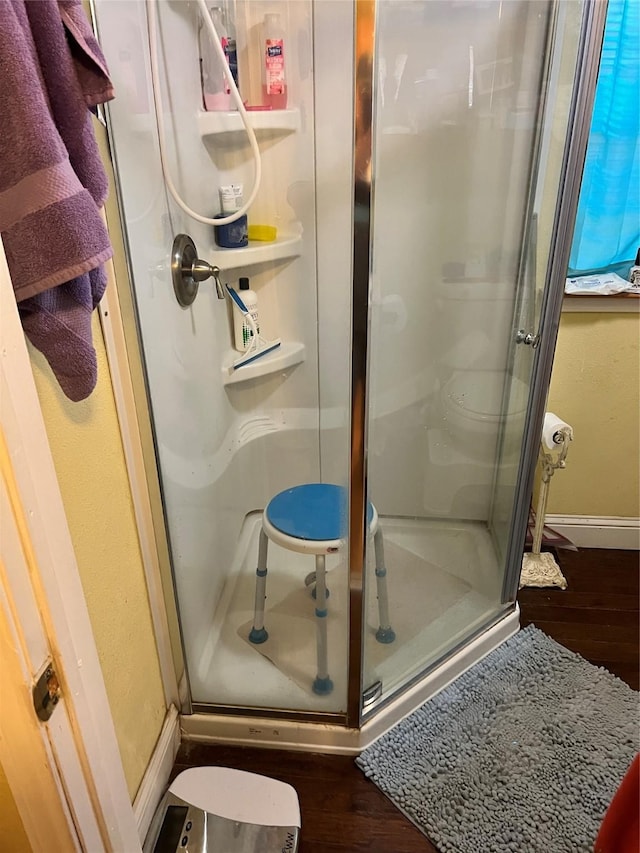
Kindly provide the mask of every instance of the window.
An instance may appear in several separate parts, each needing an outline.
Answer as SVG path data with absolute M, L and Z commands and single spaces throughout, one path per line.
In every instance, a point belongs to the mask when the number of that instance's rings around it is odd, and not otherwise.
M 589 140 L 569 267 L 570 276 L 613 270 L 625 278 L 640 246 L 640 63 L 638 57 L 638 46 L 640 42 L 640 2 L 636 0 L 609 0 L 606 25 Z

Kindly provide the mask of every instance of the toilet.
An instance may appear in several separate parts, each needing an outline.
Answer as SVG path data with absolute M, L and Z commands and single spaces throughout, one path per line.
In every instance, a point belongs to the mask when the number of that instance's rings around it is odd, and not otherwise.
M 498 437 L 503 424 L 508 420 L 511 427 L 506 433 L 513 435 L 513 443 L 518 444 L 525 418 L 528 390 L 523 382 L 513 378 L 507 409 L 503 412 L 504 395 L 515 292 L 513 283 L 476 280 L 465 280 L 454 282 L 441 282 L 438 286 L 438 311 L 443 338 L 439 366 L 441 381 L 440 403 L 442 420 L 441 425 L 453 447 L 465 457 L 480 464 L 494 465 Z
M 517 467 L 528 399 L 528 385 L 509 375 L 507 369 L 512 340 L 511 332 L 515 298 L 515 284 L 477 279 L 464 279 L 459 281 L 443 281 L 436 284 L 434 359 L 439 387 L 434 403 L 426 436 L 425 463 L 424 510 L 431 516 L 486 521 L 493 498 L 498 445 L 501 440 L 501 466 Z M 509 394 L 504 411 L 507 382 Z
M 477 462 L 492 465 L 495 459 L 497 440 L 503 425 L 508 421 L 510 429 L 504 431 L 505 443 L 502 448 L 507 452 L 517 451 L 525 420 L 527 400 L 527 386 L 521 380 L 513 379 L 507 412 L 502 411 L 506 372 L 495 370 L 470 370 L 456 373 L 442 385 L 441 400 L 445 430 L 452 443 L 461 453 Z

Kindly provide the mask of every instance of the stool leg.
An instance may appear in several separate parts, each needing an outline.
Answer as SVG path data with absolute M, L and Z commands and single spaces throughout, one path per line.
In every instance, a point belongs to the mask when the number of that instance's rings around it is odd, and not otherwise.
M 395 640 L 396 635 L 390 625 L 387 588 L 383 536 L 379 526 L 374 535 L 375 561 L 375 572 L 376 578 L 380 625 L 376 632 L 376 638 L 378 642 L 385 644 L 390 644 Z
M 256 585 L 254 619 L 254 623 L 249 635 L 249 641 L 255 644 L 260 644 L 264 642 L 268 639 L 268 633 L 264 627 L 264 613 L 266 593 L 268 538 L 261 527 L 259 538 L 258 561 L 256 572 Z
M 315 610 L 317 629 L 317 674 L 312 688 L 315 693 L 321 695 L 328 695 L 333 689 L 333 683 L 329 677 L 328 670 L 327 623 L 327 596 L 325 572 L 325 555 L 316 555 L 316 605 Z

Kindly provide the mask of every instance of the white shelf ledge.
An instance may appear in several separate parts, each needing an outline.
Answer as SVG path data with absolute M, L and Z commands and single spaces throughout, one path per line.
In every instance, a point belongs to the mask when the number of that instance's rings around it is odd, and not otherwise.
M 248 247 L 227 249 L 215 246 L 210 252 L 210 262 L 224 271 L 245 267 L 262 263 L 298 257 L 302 251 L 302 235 L 297 234 L 293 235 L 286 235 L 272 242 L 250 241 Z
M 228 351 L 224 357 L 222 369 L 222 377 L 223 385 L 229 385 L 244 382 L 259 377 L 275 373 L 305 361 L 305 346 L 301 342 L 281 342 L 279 347 L 270 353 L 234 370 L 233 363 L 241 354 L 234 350 Z
M 296 107 L 291 109 L 279 110 L 249 111 L 248 116 L 252 127 L 256 133 L 271 132 L 286 134 L 295 132 L 300 129 L 300 111 Z M 200 110 L 197 114 L 198 125 L 200 136 L 203 138 L 225 134 L 245 132 L 244 124 L 238 111 L 206 111 Z

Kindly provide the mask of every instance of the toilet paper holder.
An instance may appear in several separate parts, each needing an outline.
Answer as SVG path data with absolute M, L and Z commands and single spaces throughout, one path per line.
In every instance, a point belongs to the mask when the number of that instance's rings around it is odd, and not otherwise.
M 541 549 L 550 481 L 556 470 L 565 468 L 569 444 L 573 439 L 573 428 L 548 411 L 545 417 L 546 422 L 543 428 L 543 437 L 546 430 L 551 433 L 551 444 L 547 443 L 542 436 L 540 443 L 540 457 L 542 469 L 541 483 L 537 506 L 531 553 L 523 554 L 520 587 L 527 586 L 545 587 L 554 586 L 566 589 L 567 583 L 556 561 L 551 553 L 541 553 Z

